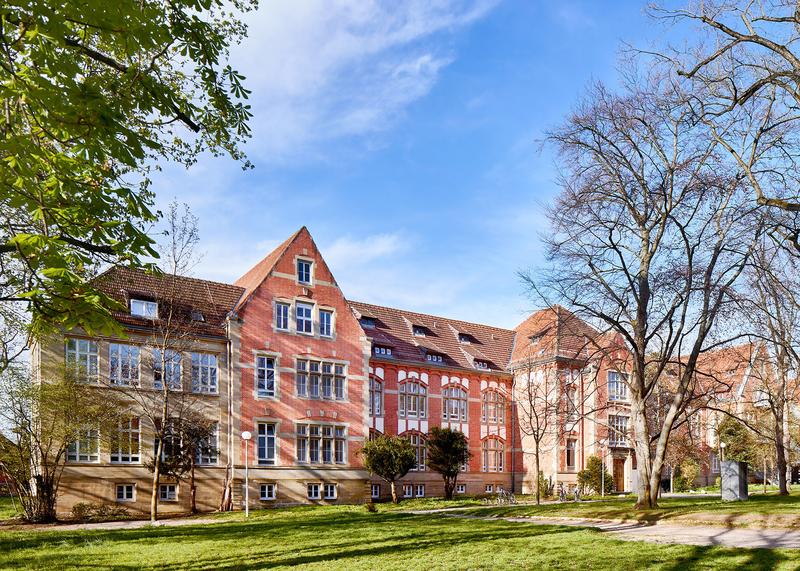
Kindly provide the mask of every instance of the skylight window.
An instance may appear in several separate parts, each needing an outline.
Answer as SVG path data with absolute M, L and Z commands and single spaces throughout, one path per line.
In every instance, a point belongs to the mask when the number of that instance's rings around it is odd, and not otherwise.
M 158 319 L 158 302 L 135 299 L 131 299 L 130 304 L 130 309 L 131 315 L 142 317 L 149 319 Z

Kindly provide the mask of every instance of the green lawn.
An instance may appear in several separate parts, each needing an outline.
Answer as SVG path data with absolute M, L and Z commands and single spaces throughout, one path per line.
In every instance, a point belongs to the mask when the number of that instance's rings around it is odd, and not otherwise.
M 599 501 L 555 503 L 539 505 L 496 506 L 471 509 L 467 513 L 478 515 L 564 517 L 580 517 L 647 521 L 674 520 L 690 523 L 708 523 L 732 525 L 753 525 L 800 526 L 800 493 L 782 497 L 775 494 L 752 494 L 747 502 L 724 502 L 718 497 L 684 497 L 659 499 L 659 509 L 640 511 L 632 509 L 636 499 L 632 496 Z
M 287 568 L 293 566 L 324 570 L 378 569 L 382 570 L 501 569 L 541 568 L 558 569 L 629 569 L 640 568 L 670 570 L 692 568 L 715 569 L 792 569 L 800 565 L 800 550 L 748 550 L 652 544 L 614 540 L 587 529 L 441 517 L 435 515 L 413 516 L 390 510 L 371 515 L 361 505 L 268 510 L 253 512 L 250 521 L 244 521 L 241 513 L 220 515 L 216 524 L 109 531 L 7 531 L 0 533 L 0 568 L 29 569 L 212 569 Z
M 18 501 L 16 505 L 10 496 L 0 496 L 0 521 L 7 520 L 19 514 L 15 508 L 20 508 Z

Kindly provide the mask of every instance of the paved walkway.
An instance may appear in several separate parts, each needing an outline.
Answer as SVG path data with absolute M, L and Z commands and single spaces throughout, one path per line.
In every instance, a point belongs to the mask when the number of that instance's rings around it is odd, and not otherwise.
M 128 520 L 104 522 L 65 524 L 42 524 L 38 525 L 32 524 L 12 524 L 0 526 L 0 531 L 60 531 L 97 530 L 111 530 L 136 529 L 149 526 L 160 527 L 174 527 L 190 525 L 199 525 L 225 522 L 225 519 L 177 517 L 160 520 L 153 524 L 148 520 Z
M 635 522 L 609 521 L 575 518 L 519 517 L 488 517 L 449 513 L 439 513 L 444 517 L 490 520 L 499 520 L 540 525 L 555 525 L 593 528 L 623 540 L 684 544 L 704 546 L 716 546 L 750 548 L 800 548 L 800 531 L 784 529 L 761 529 L 735 528 L 716 526 L 682 525 L 667 523 L 648 524 Z

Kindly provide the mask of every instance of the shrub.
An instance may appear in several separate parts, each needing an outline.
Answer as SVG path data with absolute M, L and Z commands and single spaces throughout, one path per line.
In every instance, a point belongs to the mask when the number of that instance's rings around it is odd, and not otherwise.
M 685 460 L 676 468 L 675 475 L 673 479 L 673 490 L 676 492 L 685 492 L 694 489 L 694 483 L 700 471 L 699 466 L 694 460 L 689 459 Z
M 374 502 L 370 500 L 365 505 L 366 511 L 370 513 L 377 513 L 377 508 Z
M 613 486 L 613 481 L 611 475 L 603 465 L 601 460 L 596 454 L 587 458 L 586 468 L 578 473 L 578 484 L 584 494 L 590 492 L 600 494 L 603 480 L 604 479 L 606 493 L 611 493 Z
M 540 497 L 544 498 L 548 498 L 553 496 L 554 485 L 551 479 L 545 477 L 543 472 L 540 470 L 538 479 L 539 481 L 538 486 L 539 484 Z
M 98 504 L 85 502 L 81 502 L 74 505 L 71 511 L 71 519 L 78 521 L 90 522 L 105 521 L 130 518 L 130 513 L 125 507 L 111 504 Z

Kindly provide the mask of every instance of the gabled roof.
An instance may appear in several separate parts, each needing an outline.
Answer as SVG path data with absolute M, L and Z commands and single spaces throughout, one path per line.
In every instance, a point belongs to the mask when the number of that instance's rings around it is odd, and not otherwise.
M 303 232 L 308 233 L 308 229 L 304 226 L 288 238 L 265 257 L 242 276 L 235 281 L 234 285 L 238 286 L 244 289 L 244 293 L 234 309 L 239 310 L 249 299 L 253 293 L 270 274 L 273 270 L 275 266 L 289 247 L 297 238 Z
M 435 316 L 354 301 L 349 301 L 350 305 L 358 317 L 369 317 L 375 319 L 375 327 L 364 327 L 365 334 L 377 345 L 391 347 L 393 357 L 399 360 L 423 363 L 427 363 L 426 355 L 432 352 L 443 356 L 443 365 L 473 370 L 486 370 L 475 368 L 475 360 L 486 361 L 490 370 L 499 371 L 507 369 L 514 343 L 514 332 L 510 330 Z M 413 326 L 423 326 L 427 332 L 425 338 L 413 335 Z M 459 333 L 468 333 L 475 341 L 468 344 L 459 342 Z
M 517 338 L 511 362 L 519 362 L 529 359 L 535 360 L 560 357 L 571 359 L 583 359 L 588 357 L 592 350 L 592 340 L 599 341 L 600 332 L 570 311 L 559 305 L 554 305 L 533 313 L 515 328 Z
M 129 311 L 131 299 L 140 299 L 159 302 L 159 315 L 164 317 L 167 305 L 171 306 L 176 325 L 191 323 L 192 331 L 200 335 L 224 336 L 226 332 L 225 327 L 225 320 L 243 294 L 243 288 L 228 284 L 168 274 L 153 275 L 142 270 L 122 267 L 115 267 L 100 275 L 96 283 L 99 289 L 126 307 L 128 311 L 115 311 L 111 313 L 117 321 L 125 325 L 151 327 L 160 323 L 149 319 L 131 315 Z M 192 312 L 199 312 L 202 316 L 202 320 L 192 319 Z

